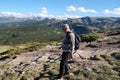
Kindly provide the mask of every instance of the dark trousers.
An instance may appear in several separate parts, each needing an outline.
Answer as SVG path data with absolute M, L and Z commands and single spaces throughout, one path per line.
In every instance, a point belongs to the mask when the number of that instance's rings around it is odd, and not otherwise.
M 61 76 L 65 74 L 65 73 L 69 73 L 69 71 L 68 61 L 70 53 L 70 52 L 63 52 L 62 55 L 62 59 L 60 63 L 60 68 L 59 75 Z

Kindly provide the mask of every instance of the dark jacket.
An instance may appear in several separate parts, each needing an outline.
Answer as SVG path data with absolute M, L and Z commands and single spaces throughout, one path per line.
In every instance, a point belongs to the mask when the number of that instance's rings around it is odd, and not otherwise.
M 63 39 L 62 44 L 62 48 L 63 52 L 67 52 L 74 53 L 76 51 L 74 50 L 75 44 L 75 36 L 73 32 L 67 32 Z

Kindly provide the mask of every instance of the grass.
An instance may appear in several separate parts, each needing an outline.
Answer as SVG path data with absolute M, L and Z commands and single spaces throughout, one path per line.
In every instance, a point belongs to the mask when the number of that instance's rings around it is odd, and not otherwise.
M 0 54 L 4 52 L 13 48 L 12 46 L 7 46 L 1 45 L 0 48 Z
M 0 80 L 18 80 L 18 75 L 14 73 L 5 73 L 5 74 L 0 76 Z
M 4 65 L 0 65 L 0 69 L 4 69 L 9 68 L 10 64 L 2 64 Z
M 34 77 L 35 77 L 39 76 L 39 72 L 31 70 L 30 70 L 26 72 L 25 72 L 22 77 L 23 80 L 34 79 Z
M 113 53 L 108 53 L 101 55 L 96 55 L 94 56 L 94 60 L 102 60 L 109 61 L 107 62 L 111 65 L 108 65 L 104 64 L 104 65 L 93 68 L 90 69 L 92 70 L 84 69 L 80 69 L 74 70 L 76 69 L 71 70 L 74 71 L 71 73 L 75 74 L 73 76 L 69 75 L 65 76 L 64 79 L 67 80 L 120 80 L 120 57 L 119 59 L 120 55 L 120 52 L 117 52 Z
M 118 56 L 119 58 L 120 53 L 118 52 L 114 53 L 107 53 L 103 55 L 98 55 L 96 56 L 98 61 L 99 59 L 100 61 L 102 57 L 102 60 L 104 60 L 108 61 L 110 65 L 108 66 L 104 64 L 103 66 L 99 66 L 94 68 L 90 68 L 90 71 L 89 69 L 85 69 L 79 68 L 81 69 L 77 68 L 79 69 L 71 68 L 72 71 L 70 72 L 74 74 L 72 75 L 67 75 L 63 77 L 63 80 L 120 80 L 120 72 L 119 61 L 120 63 Z M 33 79 L 33 80 L 37 77 L 38 80 L 54 80 L 54 79 L 57 75 L 59 71 L 59 63 L 58 60 L 56 64 L 56 62 L 42 62 L 41 64 L 45 65 L 42 67 L 44 68 L 38 71 L 34 71 L 30 70 L 25 72 L 22 76 L 21 79 L 24 80 Z M 16 80 L 20 77 L 17 74 L 13 73 L 5 73 L 5 74 L 0 76 L 0 79 L 3 80 Z M 4 65 L 0 67 L 2 68 L 1 69 L 6 66 L 7 67 L 9 67 L 9 65 L 7 66 L 8 65 Z M 74 65 L 79 63 L 72 63 Z M 111 63 L 112 61 L 112 65 Z M 100 56 L 100 59 L 99 58 Z
M 100 79 L 103 80 L 115 80 L 118 79 L 116 80 L 120 79 L 119 74 L 118 76 L 118 72 L 115 71 L 111 68 L 113 67 L 107 66 L 101 66 L 95 69 L 94 70 L 94 71 L 97 75 L 97 79 L 100 80 Z
M 109 64 L 113 66 L 117 66 L 115 65 L 120 66 L 120 59 L 119 61 L 120 56 L 120 52 L 116 52 L 114 53 L 110 53 L 112 54 L 108 53 L 104 55 L 101 55 L 101 57 L 102 57 L 107 61 L 108 61 Z
M 104 59 L 100 56 L 102 55 L 97 54 L 95 55 L 90 59 L 93 60 L 102 60 Z
M 16 55 L 22 53 L 26 52 L 30 52 L 38 50 L 43 48 L 49 43 L 42 43 L 32 42 L 34 43 L 29 43 L 17 45 L 11 46 L 2 46 L 4 47 L 0 46 L 0 53 L 1 51 L 0 55 L 2 55 L 6 54 L 10 56 Z

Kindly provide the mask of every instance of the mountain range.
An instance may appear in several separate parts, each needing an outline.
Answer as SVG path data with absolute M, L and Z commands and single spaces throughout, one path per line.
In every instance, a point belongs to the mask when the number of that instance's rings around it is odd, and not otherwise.
M 11 17 L 0 17 L 0 27 L 21 27 L 23 25 L 27 25 L 27 26 L 31 24 L 31 23 L 35 25 L 37 24 L 42 25 L 50 26 L 59 27 L 59 28 L 64 24 L 66 23 L 70 25 L 70 26 L 76 33 L 81 34 L 87 33 L 90 32 L 95 32 L 103 30 L 107 30 L 116 28 L 120 28 L 120 17 L 86 17 L 78 18 L 70 19 L 72 18 L 64 19 L 50 18 L 34 17 L 25 18 Z
M 79 34 L 81 34 L 89 32 L 95 32 L 103 30 L 107 30 L 116 28 L 120 28 L 120 17 L 82 17 L 84 18 L 70 19 L 69 19 L 62 21 L 56 23 L 56 22 L 49 25 L 52 26 L 59 26 L 57 25 L 61 26 L 60 25 L 65 23 L 69 24 L 74 31 Z

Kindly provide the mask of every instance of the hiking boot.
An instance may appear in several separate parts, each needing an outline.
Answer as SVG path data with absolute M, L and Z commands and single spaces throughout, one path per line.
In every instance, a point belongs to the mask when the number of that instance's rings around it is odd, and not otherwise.
M 55 79 L 56 80 L 62 80 L 62 75 L 58 75 Z
M 69 72 L 65 72 L 64 75 L 69 75 Z

